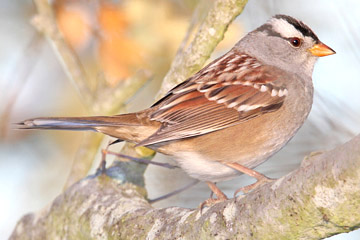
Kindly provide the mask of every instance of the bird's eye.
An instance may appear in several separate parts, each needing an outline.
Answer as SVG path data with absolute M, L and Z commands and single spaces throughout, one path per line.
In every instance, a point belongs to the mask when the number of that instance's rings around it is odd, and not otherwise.
M 289 41 L 292 46 L 296 48 L 300 47 L 302 42 L 301 39 L 300 39 L 296 37 L 292 37 L 294 38 L 290 38 Z

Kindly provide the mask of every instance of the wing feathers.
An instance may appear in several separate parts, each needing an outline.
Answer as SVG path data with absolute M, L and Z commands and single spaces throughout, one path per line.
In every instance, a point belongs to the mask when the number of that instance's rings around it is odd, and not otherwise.
M 245 54 L 236 54 L 232 53 L 218 59 L 211 63 L 206 67 L 191 78 L 174 88 L 169 94 L 154 105 L 156 108 L 152 114 L 150 119 L 163 123 L 158 131 L 138 145 L 149 145 L 157 143 L 200 135 L 232 126 L 269 112 L 275 111 L 281 107 L 287 94 L 287 90 L 274 73 L 282 71 L 273 67 L 263 65 L 255 59 Z

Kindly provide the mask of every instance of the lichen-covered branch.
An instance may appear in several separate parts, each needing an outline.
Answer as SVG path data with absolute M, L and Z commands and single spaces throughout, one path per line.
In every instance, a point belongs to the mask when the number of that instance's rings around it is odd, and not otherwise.
M 304 160 L 299 169 L 272 183 L 266 184 L 236 201 L 232 199 L 205 209 L 201 215 L 198 209 L 187 209 L 176 207 L 157 209 L 152 208 L 144 198 L 145 194 L 143 188 L 129 183 L 125 183 L 105 175 L 84 179 L 74 185 L 54 200 L 50 207 L 40 212 L 26 215 L 19 221 L 10 239 L 180 239 L 311 239 L 321 239 L 339 233 L 352 231 L 360 226 L 360 160 L 360 135 L 349 142 L 330 151 L 311 155 Z

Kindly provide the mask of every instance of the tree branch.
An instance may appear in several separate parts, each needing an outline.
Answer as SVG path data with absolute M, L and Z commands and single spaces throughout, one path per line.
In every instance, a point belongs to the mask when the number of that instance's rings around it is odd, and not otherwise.
M 160 209 L 153 209 L 144 198 L 145 194 L 142 187 L 138 186 L 103 175 L 96 177 L 88 177 L 75 184 L 60 196 L 56 198 L 50 207 L 38 213 L 25 215 L 18 223 L 10 239 L 42 239 L 46 238 L 89 239 L 179 239 L 207 239 L 216 237 L 220 239 L 320 239 L 336 234 L 350 231 L 359 227 L 360 221 L 360 155 L 360 135 L 349 142 L 330 151 L 311 155 L 306 158 L 298 169 L 272 183 L 266 184 L 236 201 L 234 199 L 223 202 L 206 209 L 200 214 L 198 209 L 193 210 L 175 207 Z
M 89 86 L 90 81 L 88 81 L 86 74 L 79 59 L 72 49 L 68 45 L 65 41 L 61 33 L 58 28 L 52 8 L 48 0 L 34 0 L 38 13 L 32 20 L 32 24 L 36 27 L 38 31 L 44 33 L 44 34 L 50 42 L 58 56 L 58 58 L 62 64 L 65 71 L 68 76 L 73 82 L 77 89 L 86 107 L 90 107 L 93 103 L 93 94 Z
M 92 90 L 90 86 L 90 81 L 78 57 L 71 47 L 65 41 L 57 25 L 52 7 L 48 0 L 34 0 L 38 13 L 31 21 L 38 31 L 43 33 L 50 43 L 57 55 L 59 60 L 62 64 L 64 70 L 78 92 L 86 108 L 91 114 L 100 115 L 108 115 L 119 114 L 124 106 L 125 102 L 139 90 L 147 81 L 151 76 L 147 71 L 138 71 L 136 74 L 114 88 L 101 85 L 101 79 L 97 79 L 99 84 L 96 89 Z M 100 145 L 103 135 L 85 134 L 83 141 L 74 159 L 72 168 L 64 188 L 66 188 L 85 176 L 88 172 L 91 166 L 94 157 Z
M 201 25 L 199 30 L 190 44 L 187 48 L 184 48 L 184 43 L 188 41 L 189 36 L 185 37 L 182 47 L 180 48 L 181 54 L 177 54 L 173 61 L 170 69 L 164 79 L 160 90 L 158 94 L 158 98 L 162 96 L 171 89 L 174 85 L 182 82 L 199 70 L 200 70 L 210 56 L 217 44 L 222 40 L 229 25 L 243 10 L 248 0 L 216 0 L 213 7 L 210 10 Z M 191 24 L 189 31 L 193 28 Z M 207 0 L 205 4 L 210 4 Z

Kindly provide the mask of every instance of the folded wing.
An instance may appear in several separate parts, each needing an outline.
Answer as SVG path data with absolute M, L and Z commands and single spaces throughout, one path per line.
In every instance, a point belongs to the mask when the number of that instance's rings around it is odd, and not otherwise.
M 214 61 L 191 78 L 180 84 L 170 91 L 169 94 L 159 101 L 153 106 L 154 110 L 150 117 L 153 120 L 161 122 L 162 124 L 158 131 L 143 141 L 138 145 L 149 145 L 179 139 L 191 137 L 208 133 L 232 126 L 267 113 L 278 110 L 282 105 L 287 94 L 287 88 L 279 82 L 274 73 L 280 71 L 271 66 L 263 65 L 255 59 L 245 54 L 228 54 Z

